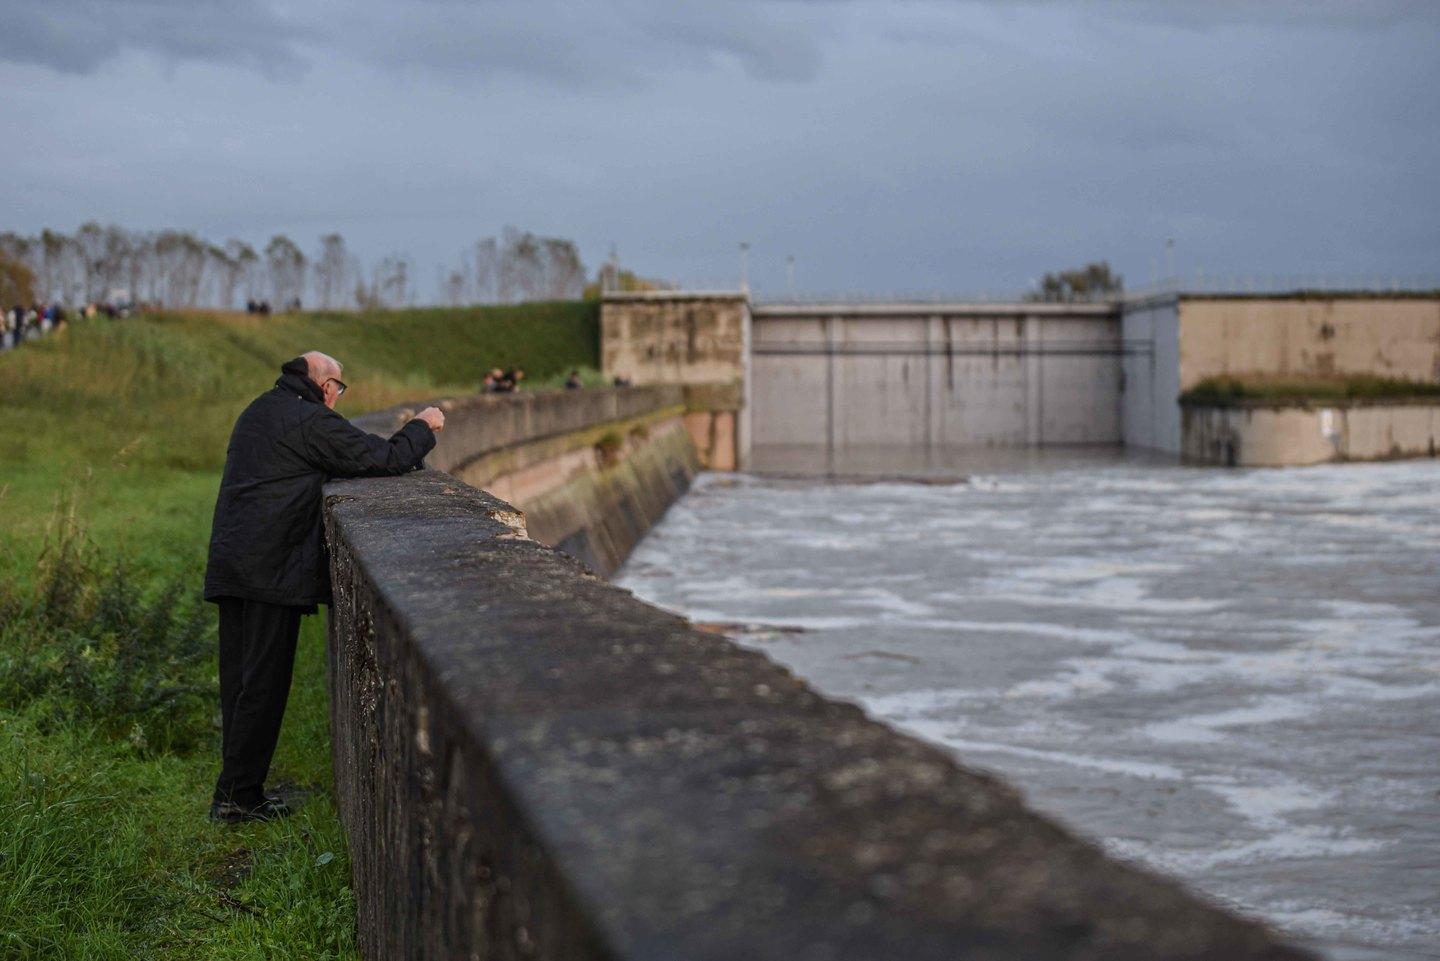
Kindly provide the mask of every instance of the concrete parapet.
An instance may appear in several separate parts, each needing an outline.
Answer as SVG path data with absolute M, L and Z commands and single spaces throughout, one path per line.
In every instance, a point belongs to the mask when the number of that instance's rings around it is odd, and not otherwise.
M 1118 862 L 1027 808 L 1013 791 L 991 777 L 959 766 L 944 749 L 898 734 L 853 706 L 827 699 L 766 658 L 644 603 L 582 570 L 574 561 L 516 533 L 511 506 L 435 470 L 400 477 L 337 482 L 326 487 L 325 520 L 336 594 L 329 617 L 335 786 L 352 851 L 361 949 L 369 959 L 744 959 L 748 961 L 1145 959 L 1289 959 L 1307 956 L 1276 941 L 1266 929 L 1201 901 L 1174 883 Z
M 681 386 L 653 385 L 644 387 L 587 389 L 582 391 L 546 390 L 504 394 L 479 394 L 402 405 L 354 418 L 353 422 L 372 432 L 386 434 L 398 428 L 421 407 L 435 402 L 446 409 L 446 427 L 426 463 L 449 473 L 469 462 L 497 450 L 580 431 L 602 424 L 637 418 L 666 407 L 680 408 L 685 403 Z
M 438 401 L 447 409 L 446 426 L 426 463 L 517 504 L 532 537 L 570 553 L 601 574 L 614 573 L 637 542 L 687 488 L 700 466 L 688 427 L 682 388 L 671 384 L 629 388 L 477 395 Z M 388 435 L 424 404 L 418 402 L 356 418 L 354 423 L 376 433 Z

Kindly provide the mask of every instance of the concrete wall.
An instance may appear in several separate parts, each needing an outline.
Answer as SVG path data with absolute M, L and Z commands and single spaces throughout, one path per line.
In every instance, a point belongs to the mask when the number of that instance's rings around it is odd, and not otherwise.
M 1121 437 L 1118 389 L 1122 348 L 1113 308 L 1106 305 L 972 305 L 758 305 L 752 310 L 753 342 L 752 383 L 754 443 L 757 447 L 813 445 L 832 449 L 889 446 L 929 449 L 949 447 L 1119 443 Z
M 856 707 L 824 698 L 768 659 L 650 606 L 586 573 L 575 561 L 517 534 L 512 507 L 437 471 L 326 485 L 325 518 L 335 593 L 329 621 L 335 792 L 352 853 L 360 949 L 367 959 L 536 959 L 643 961 L 666 959 L 989 961 L 1291 960 L 1305 955 L 1278 944 L 1266 930 L 1193 897 L 1174 883 L 1121 863 L 1026 808 L 1016 793 L 990 776 L 959 766 L 950 754 L 870 720 Z
M 686 421 L 704 465 L 717 470 L 734 470 L 745 465 L 750 444 L 749 409 L 746 400 L 750 351 L 750 308 L 748 296 L 739 292 L 710 293 L 657 291 L 605 294 L 601 308 L 601 367 L 607 377 L 627 377 L 636 385 L 675 384 L 698 389 L 704 402 L 692 404 Z
M 1126 445 L 1180 454 L 1181 448 L 1181 421 L 1178 397 L 1180 393 L 1179 297 L 1170 296 L 1124 304 L 1121 317 L 1121 336 L 1125 345 L 1121 399 L 1122 436 Z
M 1440 404 L 1432 398 L 1406 403 L 1283 406 L 1248 404 L 1223 407 L 1187 404 L 1183 409 L 1183 455 L 1189 463 L 1236 466 L 1288 466 L 1340 461 L 1386 460 L 1408 457 L 1435 457 L 1440 440 Z
M 687 488 L 700 466 L 687 424 L 687 410 L 682 387 L 658 385 L 633 388 L 481 395 L 442 400 L 448 421 L 427 464 L 516 504 L 532 538 L 563 549 L 603 575 L 615 571 L 637 542 Z M 412 415 L 417 403 L 357 418 L 356 423 L 378 434 L 389 434 Z
M 1189 456 L 1200 435 L 1183 429 L 1179 395 L 1204 379 L 1219 375 L 1321 377 L 1356 373 L 1433 382 L 1440 374 L 1440 299 L 1416 297 L 1209 297 L 1172 294 L 1124 304 L 1120 321 L 1125 350 L 1121 419 L 1124 443 Z M 1308 441 L 1294 452 L 1295 459 L 1315 456 Z M 1299 438 L 1301 431 L 1266 434 L 1276 444 L 1285 436 Z M 1299 414 L 1277 418 L 1292 421 Z
M 1423 381 L 1440 380 L 1440 298 L 1348 297 L 1312 298 L 1236 297 L 1214 298 L 1185 297 L 1180 303 L 1180 385 L 1182 392 L 1210 375 L 1231 374 L 1325 375 L 1355 373 Z

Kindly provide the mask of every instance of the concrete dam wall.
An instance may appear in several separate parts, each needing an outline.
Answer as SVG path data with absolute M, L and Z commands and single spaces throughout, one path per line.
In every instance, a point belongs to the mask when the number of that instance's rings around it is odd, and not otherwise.
M 531 497 L 531 522 L 560 540 L 605 525 L 592 512 L 623 511 L 604 484 L 582 485 L 583 475 L 616 470 L 605 450 L 634 463 L 636 478 L 680 487 L 664 444 L 687 445 L 674 389 L 475 398 L 454 402 L 435 467 L 400 477 L 334 482 L 325 489 L 325 522 L 336 598 L 330 612 L 329 670 L 336 796 L 351 847 L 361 950 L 368 959 L 878 959 L 1146 959 L 1288 959 L 1308 956 L 1277 942 L 1267 929 L 1200 900 L 1172 881 L 1110 859 L 1099 848 L 1029 810 L 1006 784 L 958 764 L 949 753 L 871 720 L 857 707 L 823 697 L 775 663 L 607 584 L 563 552 L 525 536 L 517 508 L 458 479 L 484 477 Z M 596 441 L 582 471 L 572 462 L 593 436 L 619 435 L 618 424 L 642 430 L 624 449 Z M 383 433 L 404 411 L 363 419 Z
M 758 448 L 814 445 L 829 449 L 897 447 L 921 450 L 981 446 L 1028 446 L 1120 443 L 1120 359 L 1124 349 L 1113 304 L 837 304 L 833 305 L 756 305 L 753 309 L 753 359 L 754 445 Z

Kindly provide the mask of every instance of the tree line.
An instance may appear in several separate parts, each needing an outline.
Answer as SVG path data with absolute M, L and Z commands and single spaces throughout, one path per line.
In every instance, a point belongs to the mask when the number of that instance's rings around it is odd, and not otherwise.
M 35 236 L 0 232 L 0 260 L 23 265 L 33 277 L 34 298 L 67 304 L 104 303 L 120 297 L 155 307 L 232 309 L 240 303 L 265 301 L 283 309 L 300 302 L 323 309 L 386 309 L 413 305 L 419 297 L 414 260 L 403 254 L 390 254 L 366 267 L 338 232 L 323 235 L 309 254 L 292 238 L 278 233 L 259 249 L 237 238 L 217 244 L 190 232 L 177 230 L 137 231 L 90 221 L 71 234 L 47 229 Z M 439 297 L 449 305 L 580 298 L 587 276 L 575 242 L 507 227 L 498 236 L 482 237 L 462 253 L 457 264 L 440 272 Z

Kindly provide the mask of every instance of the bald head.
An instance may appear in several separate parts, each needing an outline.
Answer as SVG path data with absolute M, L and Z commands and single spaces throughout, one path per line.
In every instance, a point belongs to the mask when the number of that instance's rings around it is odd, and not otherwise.
M 313 350 L 305 352 L 301 356 L 307 363 L 308 377 L 318 385 L 323 384 L 328 378 L 339 378 L 343 367 L 341 363 L 332 357 L 322 352 Z

